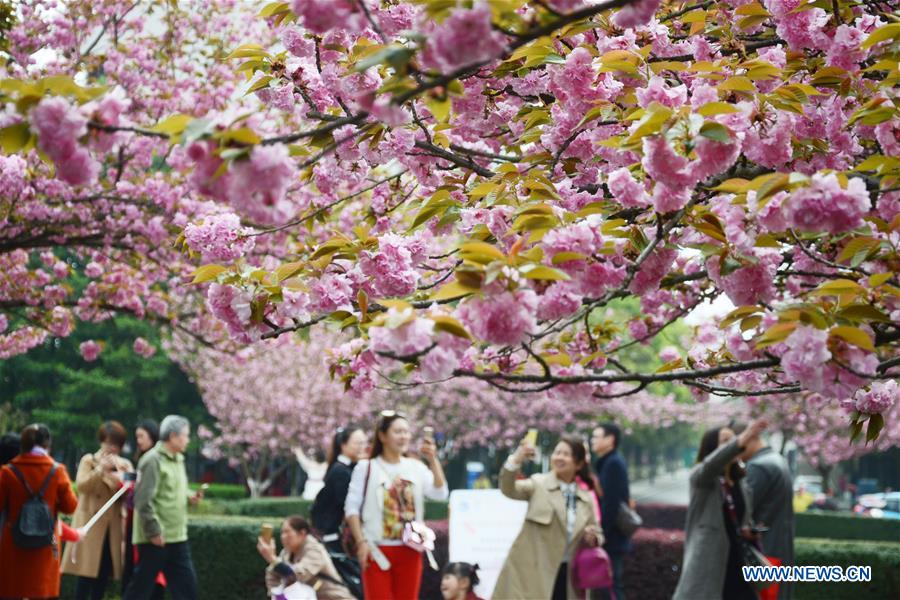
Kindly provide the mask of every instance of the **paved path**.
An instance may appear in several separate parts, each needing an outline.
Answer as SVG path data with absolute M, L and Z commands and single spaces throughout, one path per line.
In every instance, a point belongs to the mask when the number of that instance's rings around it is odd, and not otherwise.
M 688 501 L 689 491 L 688 479 L 689 469 L 682 468 L 672 473 L 665 473 L 657 476 L 652 485 L 648 479 L 630 482 L 630 494 L 639 503 L 654 503 L 687 505 Z

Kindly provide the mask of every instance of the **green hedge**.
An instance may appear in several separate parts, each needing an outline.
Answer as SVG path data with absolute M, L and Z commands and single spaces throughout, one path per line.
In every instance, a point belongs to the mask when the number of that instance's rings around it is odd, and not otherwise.
M 795 540 L 795 564 L 803 565 L 871 566 L 872 570 L 872 581 L 867 583 L 794 583 L 794 600 L 881 600 L 891 598 L 900 598 L 900 544 L 896 543 L 805 538 Z
M 308 516 L 312 501 L 297 497 L 268 497 L 264 498 L 240 500 L 236 501 L 218 502 L 208 512 L 218 512 L 217 507 L 221 507 L 221 512 L 227 515 L 246 516 L 261 516 L 284 517 L 295 514 Z M 444 520 L 448 518 L 448 502 L 426 501 L 425 506 L 425 520 Z
M 204 494 L 206 498 L 229 500 L 240 500 L 248 497 L 248 491 L 245 485 L 237 484 L 210 483 Z M 201 483 L 191 483 L 189 487 L 193 490 L 200 489 Z
M 900 520 L 878 519 L 845 514 L 825 512 L 804 512 L 795 515 L 796 523 L 796 536 L 804 538 L 823 538 L 847 540 L 862 540 L 895 542 L 900 541 Z

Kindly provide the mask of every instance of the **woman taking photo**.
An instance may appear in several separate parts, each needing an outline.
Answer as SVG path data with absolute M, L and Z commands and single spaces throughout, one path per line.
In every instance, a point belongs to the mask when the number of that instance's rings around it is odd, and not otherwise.
M 363 571 L 363 587 L 366 598 L 401 600 L 413 600 L 418 599 L 423 566 L 421 552 L 405 544 L 403 538 L 404 530 L 410 527 L 409 523 L 422 521 L 424 517 L 424 499 L 446 500 L 449 494 L 442 467 L 438 458 L 434 439 L 426 438 L 421 442 L 420 455 L 428 462 L 428 468 L 419 460 L 406 457 L 411 438 L 409 423 L 405 416 L 393 411 L 383 411 L 376 424 L 374 442 L 370 459 L 359 462 L 353 472 L 345 506 L 346 517 L 357 546 L 357 556 Z
M 63 556 L 62 573 L 78 576 L 75 594 L 76 600 L 102 600 L 110 578 L 117 580 L 121 579 L 123 570 L 123 539 L 124 527 L 122 515 L 124 502 L 123 498 L 105 512 L 84 537 L 77 544 L 67 544 Z M 133 471 L 131 463 L 120 455 L 127 439 L 127 430 L 117 421 L 107 421 L 98 429 L 97 436 L 100 446 L 98 452 L 86 455 L 81 459 L 76 478 L 79 497 L 78 507 L 74 515 L 72 524 L 76 529 L 86 524 L 124 484 L 124 475 Z
M 257 550 L 269 565 L 266 571 L 266 586 L 271 596 L 274 588 L 298 581 L 303 584 L 315 588 L 315 597 L 319 600 L 354 600 L 348 589 L 340 582 L 340 578 L 325 548 L 310 532 L 310 524 L 302 516 L 289 516 L 282 523 L 280 539 L 282 544 L 282 552 L 277 554 L 274 539 L 258 538 Z
M 698 598 L 732 600 L 755 600 L 758 596 L 754 589 L 742 578 L 742 538 L 753 539 L 749 529 L 751 510 L 750 497 L 742 479 L 744 474 L 737 460 L 749 441 L 759 436 L 766 426 L 766 421 L 758 420 L 752 423 L 737 437 L 731 429 L 725 427 L 708 430 L 703 436 L 695 465 L 690 474 L 690 496 L 686 522 L 683 569 L 672 600 L 692 600 Z
M 582 546 L 594 547 L 602 544 L 602 536 L 595 510 L 595 500 L 590 494 L 598 492 L 595 481 L 590 471 L 584 439 L 577 436 L 565 435 L 558 442 L 551 457 L 551 472 L 544 474 L 536 474 L 526 479 L 516 480 L 524 460 L 534 457 L 535 447 L 525 440 L 505 463 L 500 474 L 500 490 L 508 498 L 528 501 L 526 517 L 521 530 L 511 548 L 497 581 L 492 598 L 503 600 L 512 600 L 524 598 L 550 598 L 557 600 L 577 597 L 569 575 L 568 565 Z
M 359 461 L 365 458 L 367 439 L 365 432 L 359 427 L 342 427 L 337 429 L 333 438 L 328 460 L 328 466 L 324 478 L 324 485 L 317 495 L 311 510 L 312 525 L 321 535 L 322 540 L 328 549 L 334 552 L 343 552 L 340 534 L 340 528 L 344 518 L 344 507 L 354 466 Z
M 21 453 L 0 469 L 0 507 L 6 508 L 6 520 L 0 533 L 0 598 L 55 598 L 60 595 L 59 558 L 59 541 L 56 535 L 52 535 L 48 543 L 39 547 L 22 548 L 14 540 L 13 532 L 24 504 L 35 494 L 39 494 L 49 508 L 54 522 L 52 531 L 56 531 L 55 523 L 58 513 L 71 514 L 76 508 L 78 501 L 74 493 L 64 465 L 57 463 L 50 457 L 51 437 L 49 429 L 44 424 L 34 424 L 26 427 L 21 434 Z

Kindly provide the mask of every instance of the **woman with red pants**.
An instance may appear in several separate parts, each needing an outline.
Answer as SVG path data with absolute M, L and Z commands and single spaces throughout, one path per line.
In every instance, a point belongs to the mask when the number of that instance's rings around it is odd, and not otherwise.
M 423 565 L 421 552 L 404 544 L 403 531 L 407 523 L 424 519 L 424 497 L 444 501 L 449 494 L 442 467 L 436 453 L 435 441 L 427 437 L 422 441 L 420 455 L 428 462 L 428 468 L 420 460 L 406 457 L 411 438 L 410 425 L 405 416 L 393 411 L 383 411 L 377 423 L 370 460 L 361 460 L 354 468 L 345 505 L 346 517 L 357 545 L 359 562 L 363 570 L 362 578 L 365 597 L 381 600 L 414 600 L 418 598 Z

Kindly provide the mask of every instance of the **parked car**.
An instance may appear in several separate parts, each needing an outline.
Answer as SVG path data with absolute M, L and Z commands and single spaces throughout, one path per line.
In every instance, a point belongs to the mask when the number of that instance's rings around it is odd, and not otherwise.
M 854 509 L 854 513 L 862 516 L 866 516 L 874 518 L 895 519 L 900 520 L 900 492 L 891 492 L 887 493 L 868 494 L 860 497 Z

